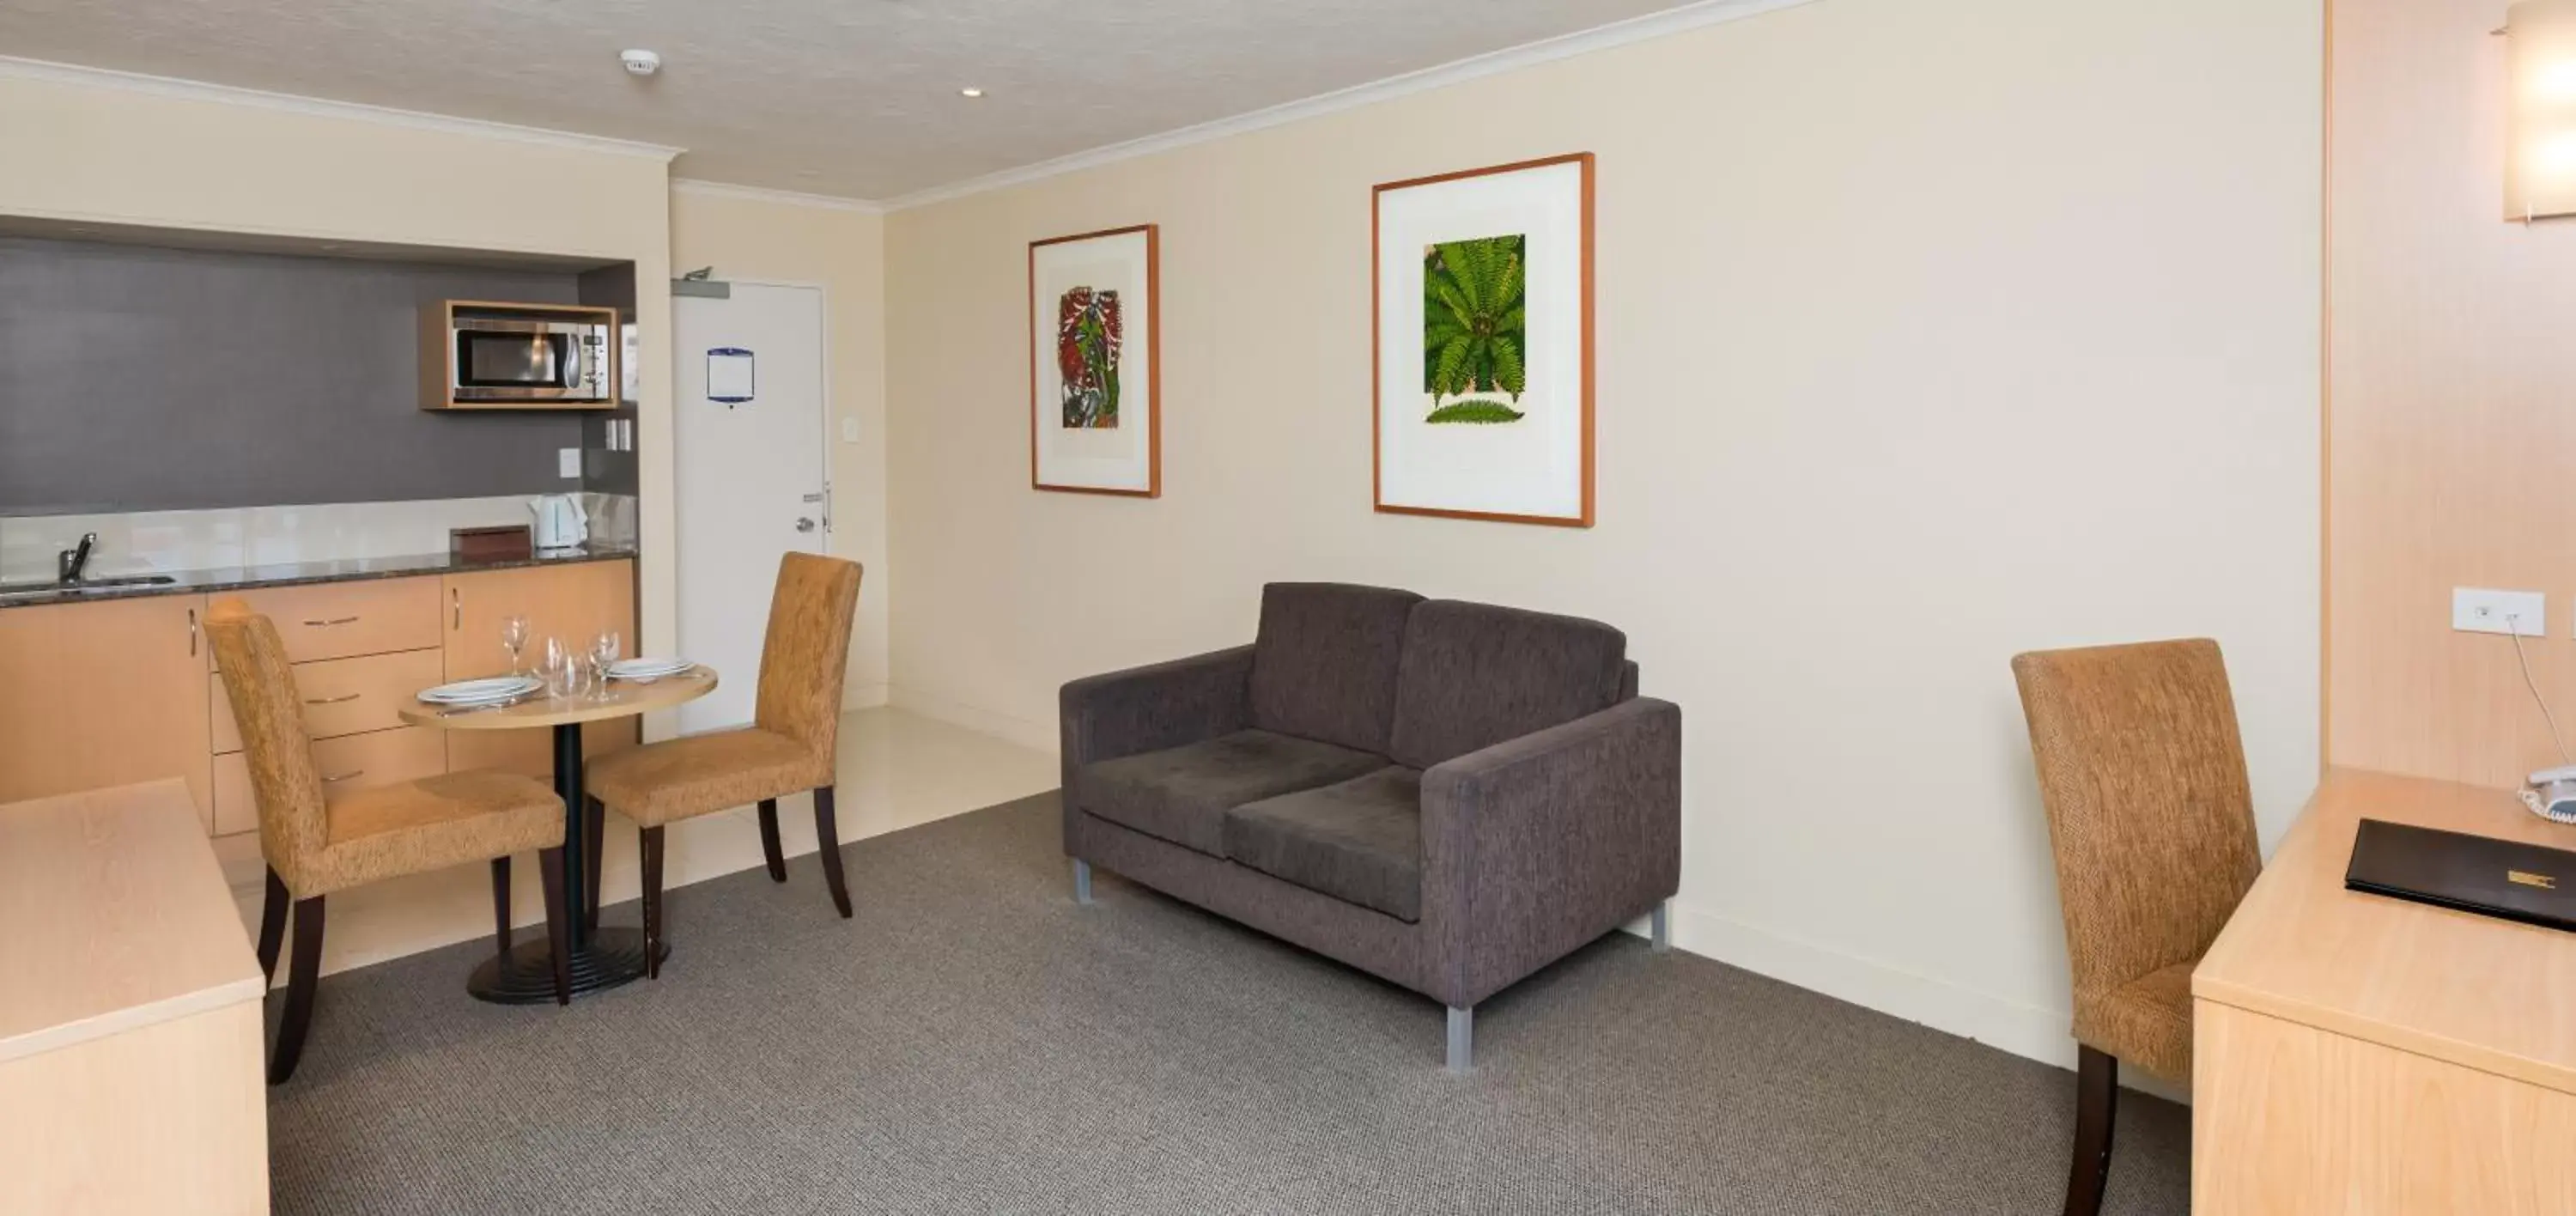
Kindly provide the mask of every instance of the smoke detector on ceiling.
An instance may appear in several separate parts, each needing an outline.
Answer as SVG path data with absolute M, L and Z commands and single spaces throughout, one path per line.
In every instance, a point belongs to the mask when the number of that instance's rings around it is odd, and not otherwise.
M 620 57 L 623 67 L 629 74 L 639 77 L 651 77 L 657 73 L 661 65 L 661 57 L 654 51 L 643 49 L 629 49 L 621 52 Z

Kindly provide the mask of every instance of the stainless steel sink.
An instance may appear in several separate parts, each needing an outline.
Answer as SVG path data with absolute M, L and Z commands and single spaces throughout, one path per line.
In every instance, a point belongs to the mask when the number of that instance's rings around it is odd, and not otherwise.
M 172 584 L 178 581 L 172 576 L 155 574 L 84 579 L 69 583 L 51 580 L 0 584 L 0 597 L 46 594 L 76 594 Z

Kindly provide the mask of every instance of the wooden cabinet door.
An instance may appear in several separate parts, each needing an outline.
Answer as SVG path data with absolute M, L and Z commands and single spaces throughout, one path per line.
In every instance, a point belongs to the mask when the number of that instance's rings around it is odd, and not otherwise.
M 618 631 L 630 657 L 636 644 L 632 563 L 621 560 L 518 568 L 447 576 L 444 581 L 447 632 L 443 649 L 445 676 L 449 681 L 504 674 L 510 657 L 501 644 L 501 621 L 514 614 L 528 617 L 530 639 L 521 661 L 531 669 L 541 662 L 546 638 L 555 637 L 582 648 L 603 628 Z M 552 773 L 551 730 L 533 729 L 521 731 L 447 731 L 450 769 L 500 768 L 549 779 Z M 629 718 L 589 724 L 585 729 L 586 755 L 633 745 L 639 737 L 637 720 Z
M 185 780 L 203 822 L 212 824 L 210 721 L 203 622 L 206 597 L 180 595 L 0 609 L 0 803 L 165 778 Z

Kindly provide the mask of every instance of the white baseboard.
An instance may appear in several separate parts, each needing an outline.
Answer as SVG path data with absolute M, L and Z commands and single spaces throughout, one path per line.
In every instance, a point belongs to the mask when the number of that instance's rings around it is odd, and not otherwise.
M 844 713 L 886 706 L 889 702 L 889 686 L 882 682 L 850 685 L 845 688 L 843 706 Z
M 1058 751 L 1060 744 L 1058 724 L 1052 720 L 1037 722 L 988 710 L 898 685 L 889 685 L 887 703 L 892 707 L 953 724 L 1052 755 Z
M 2073 1067 L 2077 1047 L 2069 1032 L 2071 1013 L 2037 1007 L 1974 990 L 1677 903 L 1672 909 L 1674 947 L 2055 1066 Z

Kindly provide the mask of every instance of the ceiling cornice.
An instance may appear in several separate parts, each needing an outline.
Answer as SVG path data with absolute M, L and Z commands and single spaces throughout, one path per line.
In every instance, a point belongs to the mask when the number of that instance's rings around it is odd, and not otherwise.
M 1814 0 L 1702 0 L 1682 7 L 1480 55 L 1231 117 L 1105 146 L 886 199 L 879 206 L 890 211 L 930 205 L 1184 147 L 1367 106 L 1484 77 L 1737 20 L 1807 3 Z
M 201 82 L 182 79 L 5 56 L 0 56 L 0 80 L 25 80 L 103 88 L 150 95 L 255 107 L 271 110 L 528 143 L 668 162 L 685 149 L 657 144 Z
M 884 204 L 869 200 L 677 177 L 670 182 L 674 192 L 705 196 L 882 215 L 887 209 Z
M 876 214 L 938 203 L 1380 103 L 1485 77 L 1794 7 L 1814 0 L 1701 0 L 1681 7 L 1460 60 L 1243 114 L 1104 146 L 882 200 L 868 200 L 693 179 L 673 179 L 672 189 L 689 193 Z M 113 70 L 0 56 L 0 80 L 25 79 L 216 102 L 669 161 L 685 148 Z

